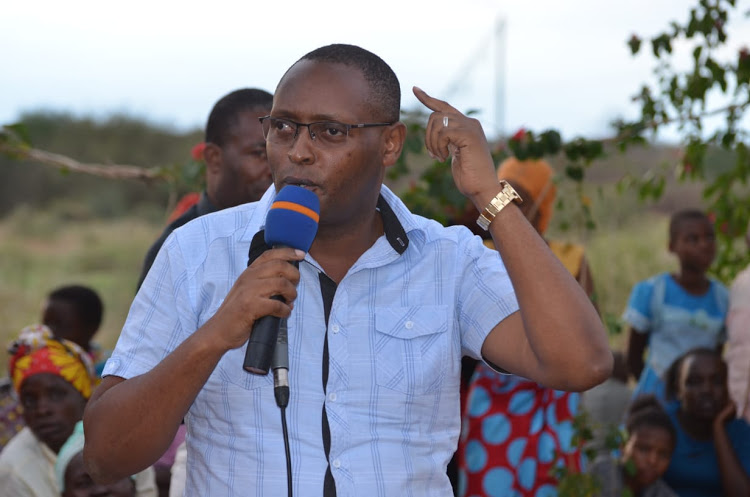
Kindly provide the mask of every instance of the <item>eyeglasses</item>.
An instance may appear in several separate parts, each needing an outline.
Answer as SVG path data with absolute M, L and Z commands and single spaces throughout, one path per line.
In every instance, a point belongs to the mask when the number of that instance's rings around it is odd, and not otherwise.
M 332 121 L 326 121 L 307 123 L 301 123 L 288 119 L 266 116 L 260 118 L 264 138 L 268 141 L 280 145 L 290 145 L 294 142 L 298 135 L 300 127 L 307 127 L 310 138 L 321 145 L 328 146 L 335 146 L 344 143 L 349 135 L 350 128 L 364 128 L 388 126 L 394 124 L 393 122 L 381 123 L 371 123 L 349 124 Z

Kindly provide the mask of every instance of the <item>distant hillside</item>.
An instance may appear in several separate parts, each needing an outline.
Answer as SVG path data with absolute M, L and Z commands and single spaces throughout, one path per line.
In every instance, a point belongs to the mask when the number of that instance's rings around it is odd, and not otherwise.
M 76 117 L 66 114 L 37 112 L 24 115 L 21 121 L 28 129 L 33 145 L 38 148 L 69 156 L 83 162 L 114 163 L 151 167 L 185 163 L 189 158 L 190 149 L 203 138 L 201 130 L 185 133 L 177 133 L 128 116 L 113 116 L 103 120 Z M 0 219 L 22 205 L 32 209 L 66 205 L 72 216 L 112 218 L 140 211 L 162 214 L 168 201 L 167 185 L 128 181 L 117 181 L 80 174 L 65 175 L 48 166 L 32 163 L 21 163 L 0 157 L 0 169 L 3 179 L 0 183 Z M 647 147 L 631 147 L 625 154 L 609 149 L 607 157 L 592 164 L 586 173 L 587 188 L 612 185 L 628 174 L 639 177 L 648 172 L 667 170 L 679 160 L 680 150 L 673 146 L 654 145 Z M 670 212 L 679 207 L 701 207 L 700 185 L 679 183 L 672 178 L 659 202 L 641 207 L 660 212 Z M 388 184 L 397 191 L 402 191 L 415 179 L 420 169 L 428 164 L 430 159 L 411 156 L 413 175 Z M 550 160 L 557 171 L 564 171 L 565 164 L 559 157 Z M 716 153 L 718 166 L 729 159 Z
M 113 116 L 103 120 L 74 117 L 68 114 L 37 112 L 22 116 L 21 122 L 27 128 L 33 147 L 71 157 L 82 162 L 115 163 L 147 167 L 163 166 L 185 162 L 190 157 L 190 148 L 204 138 L 201 130 L 188 133 L 176 133 L 127 116 Z M 0 170 L 3 180 L 0 184 L 0 218 L 6 216 L 16 208 L 23 205 L 32 208 L 45 208 L 61 199 L 72 199 L 94 217 L 110 217 L 124 215 L 139 205 L 149 207 L 166 205 L 168 192 L 165 185 L 154 185 L 133 181 L 115 181 L 84 174 L 64 174 L 46 165 L 14 161 L 0 156 Z

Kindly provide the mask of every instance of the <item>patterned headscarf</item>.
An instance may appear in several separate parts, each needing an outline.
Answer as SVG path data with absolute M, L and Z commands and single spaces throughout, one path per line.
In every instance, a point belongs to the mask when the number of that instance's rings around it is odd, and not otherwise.
M 556 187 L 553 181 L 554 171 L 546 161 L 532 159 L 521 161 L 514 157 L 509 157 L 500 164 L 497 173 L 498 179 L 510 181 L 527 191 L 532 198 L 523 200 L 533 202 L 534 208 L 531 214 L 531 219 L 538 210 L 539 216 L 539 223 L 538 230 L 542 234 L 546 231 L 553 212 L 553 205 L 556 194 Z
M 18 338 L 7 348 L 11 356 L 9 366 L 10 374 L 14 389 L 19 392 L 22 384 L 28 377 L 41 373 L 51 373 L 59 376 L 67 381 L 87 399 L 91 396 L 95 375 L 93 365 L 89 356 L 80 346 L 68 340 L 54 337 L 52 331 L 44 325 L 32 325 L 23 329 Z

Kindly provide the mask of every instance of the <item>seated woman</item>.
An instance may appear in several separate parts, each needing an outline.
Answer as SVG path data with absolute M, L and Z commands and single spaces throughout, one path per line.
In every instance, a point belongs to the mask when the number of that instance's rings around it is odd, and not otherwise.
M 715 349 L 701 348 L 691 350 L 676 360 L 668 370 L 665 379 L 667 399 L 674 400 L 666 408 L 677 430 L 677 441 L 672 459 L 663 480 L 682 497 L 747 497 L 750 493 L 750 425 L 742 419 L 736 418 L 734 404 L 729 400 L 727 384 L 727 366 Z
M 595 477 L 600 487 L 599 497 L 621 497 L 627 489 L 632 496 L 651 497 L 676 497 L 677 495 L 661 478 L 667 469 L 676 441 L 676 431 L 669 417 L 655 396 L 645 395 L 636 399 L 629 408 L 625 424 L 628 435 L 623 448 L 621 460 L 617 460 L 609 455 L 602 456 L 593 462 L 588 471 Z
M 83 461 L 84 434 L 82 420 L 76 424 L 73 433 L 61 448 L 55 466 L 55 473 L 58 486 L 61 490 L 62 497 L 91 497 L 98 496 L 121 497 L 136 497 L 136 489 L 134 477 L 127 477 L 107 485 L 95 483 L 85 469 Z
M 0 454 L 0 488 L 3 496 L 24 497 L 60 497 L 60 492 L 54 474 L 54 465 L 59 451 L 73 432 L 76 423 L 82 419 L 85 405 L 92 392 L 95 381 L 95 373 L 90 357 L 79 345 L 67 340 L 54 338 L 51 329 L 42 325 L 26 327 L 8 349 L 11 355 L 9 365 L 12 382 L 22 407 L 26 427 L 13 437 Z M 137 487 L 139 497 L 156 497 L 153 468 L 138 474 Z

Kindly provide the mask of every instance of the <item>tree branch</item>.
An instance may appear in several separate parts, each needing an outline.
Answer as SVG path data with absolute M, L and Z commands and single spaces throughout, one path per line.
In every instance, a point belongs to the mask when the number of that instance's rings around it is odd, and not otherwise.
M 17 159 L 27 159 L 55 167 L 62 170 L 85 173 L 110 179 L 129 179 L 150 182 L 157 180 L 165 180 L 163 172 L 160 168 L 147 168 L 129 165 L 106 164 L 84 164 L 66 156 L 28 147 L 23 147 L 0 143 L 0 151 L 12 156 Z

